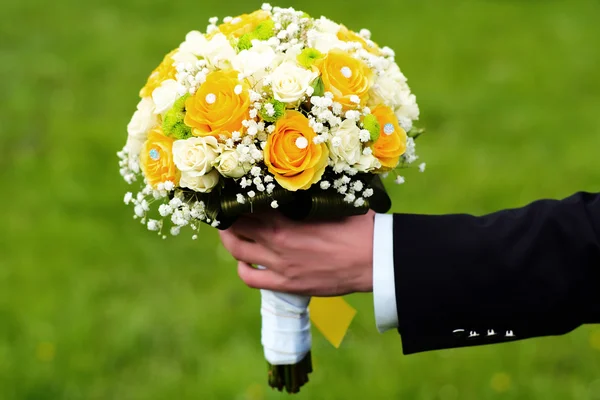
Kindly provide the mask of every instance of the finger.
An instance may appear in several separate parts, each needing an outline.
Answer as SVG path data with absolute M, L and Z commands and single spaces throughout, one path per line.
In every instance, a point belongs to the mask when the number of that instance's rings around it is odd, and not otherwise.
M 247 219 L 266 227 L 277 227 L 282 225 L 289 226 L 295 223 L 294 221 L 285 216 L 283 213 L 277 210 L 271 210 L 258 212 L 254 213 L 244 214 L 239 220 Z
M 288 279 L 270 270 L 266 270 L 256 269 L 247 263 L 243 262 L 238 262 L 238 274 L 242 281 L 248 286 L 252 288 L 270 290 L 288 293 L 293 293 L 291 285 Z
M 245 215 L 238 218 L 232 226 L 227 230 L 232 232 L 239 237 L 252 241 L 256 241 L 256 239 L 259 233 L 257 233 L 265 228 L 265 224 L 262 220 L 251 217 Z
M 229 230 L 238 236 L 242 238 L 260 243 L 267 248 L 272 247 L 273 241 L 272 239 L 277 229 L 274 224 L 272 219 L 255 219 L 244 216 L 238 219 Z
M 271 251 L 263 246 L 259 243 L 249 241 L 241 238 L 229 230 L 219 232 L 223 245 L 231 254 L 236 260 L 246 262 L 251 264 L 255 264 L 267 266 L 276 264 L 276 257 Z

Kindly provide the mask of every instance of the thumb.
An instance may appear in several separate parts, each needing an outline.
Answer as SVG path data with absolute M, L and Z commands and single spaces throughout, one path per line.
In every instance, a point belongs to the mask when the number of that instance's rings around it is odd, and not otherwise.
M 289 293 L 292 292 L 292 286 L 287 278 L 280 275 L 273 271 L 261 268 L 255 268 L 246 262 L 238 261 L 238 274 L 241 280 L 248 286 L 255 289 L 261 289 L 277 291 Z

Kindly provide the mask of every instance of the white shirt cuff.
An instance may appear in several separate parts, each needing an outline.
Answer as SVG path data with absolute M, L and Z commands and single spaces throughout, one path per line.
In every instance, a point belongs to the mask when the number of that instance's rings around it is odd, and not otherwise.
M 397 309 L 395 287 L 394 264 L 393 227 L 393 215 L 389 214 L 376 214 L 374 222 L 373 251 L 373 289 L 375 316 L 378 331 L 382 333 L 391 329 L 397 328 L 398 324 Z

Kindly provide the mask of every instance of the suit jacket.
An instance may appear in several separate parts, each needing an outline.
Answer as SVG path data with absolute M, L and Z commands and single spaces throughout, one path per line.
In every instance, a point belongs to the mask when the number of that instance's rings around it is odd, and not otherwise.
M 438 216 L 394 214 L 394 244 L 395 282 L 398 318 L 404 353 L 409 354 L 431 350 L 497 343 L 543 336 L 565 334 L 584 324 L 600 322 L 600 194 L 578 193 L 562 201 L 550 200 L 537 201 L 523 208 L 502 211 L 479 217 L 463 214 Z

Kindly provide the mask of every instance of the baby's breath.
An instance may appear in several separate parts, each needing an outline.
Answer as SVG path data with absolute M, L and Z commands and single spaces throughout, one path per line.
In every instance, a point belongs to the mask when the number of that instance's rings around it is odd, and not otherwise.
M 364 175 L 382 173 L 380 137 L 387 123 L 395 123 L 408 133 L 405 150 L 399 157 L 398 167 L 384 165 L 396 176 L 395 181 L 400 184 L 406 180 L 397 171 L 415 164 L 418 159 L 414 139 L 422 132 L 413 126 L 419 115 L 416 99 L 395 61 L 396 55 L 392 49 L 374 43 L 370 30 L 360 29 L 353 40 L 341 40 L 342 26 L 323 17 L 316 19 L 294 8 L 274 7 L 266 3 L 260 9 L 270 17 L 241 37 L 227 34 L 227 28 L 242 22 L 246 16 L 223 18 L 224 27 L 219 28 L 220 20 L 216 17 L 210 18 L 205 33 L 191 32 L 171 56 L 173 64 L 159 67 L 154 75 L 169 71 L 157 81 L 162 91 L 147 93 L 128 127 L 128 144 L 118 153 L 120 174 L 131 187 L 122 199 L 133 210 L 134 219 L 161 237 L 180 235 L 183 228 L 191 231 L 194 239 L 199 238 L 200 221 L 217 228 L 220 222 L 207 212 L 207 204 L 196 199 L 199 194 L 205 194 L 201 185 L 195 189 L 183 188 L 187 171 L 177 170 L 178 180 L 149 185 L 142 168 L 144 157 L 140 155 L 150 132 L 156 130 L 178 142 L 214 136 L 217 142 L 216 149 L 210 161 L 193 171 L 195 180 L 205 178 L 203 174 L 219 173 L 219 184 L 213 188 L 217 199 L 221 187 L 235 188 L 232 198 L 240 204 L 266 201 L 273 209 L 281 206 L 276 198 L 279 190 L 283 190 L 278 181 L 281 168 L 272 166 L 274 135 L 281 134 L 281 122 L 292 111 L 300 112 L 307 120 L 308 127 L 314 132 L 311 141 L 308 137 L 294 138 L 298 153 L 284 158 L 295 165 L 302 159 L 304 150 L 312 157 L 316 154 L 327 154 L 325 170 L 314 186 L 356 207 L 364 207 L 375 192 Z M 199 95 L 213 72 L 237 70 L 225 96 L 234 104 L 244 104 L 241 126 L 206 133 L 206 123 L 189 120 L 188 98 Z M 341 93 L 322 73 L 321 60 L 325 59 L 333 48 L 363 63 L 372 71 L 372 85 L 367 94 Z M 277 91 L 279 81 L 275 72 L 284 62 L 294 66 L 305 79 L 289 84 L 294 95 L 287 98 Z M 381 107 L 389 107 L 397 120 L 381 120 Z M 207 97 L 210 104 L 218 103 L 219 97 L 216 91 Z M 358 72 L 344 66 L 340 72 L 346 77 Z M 172 150 L 177 169 L 181 155 Z M 417 168 L 424 173 L 426 164 L 421 162 Z M 170 86 L 162 84 L 168 79 L 174 80 Z M 279 142 L 278 152 L 285 147 Z

